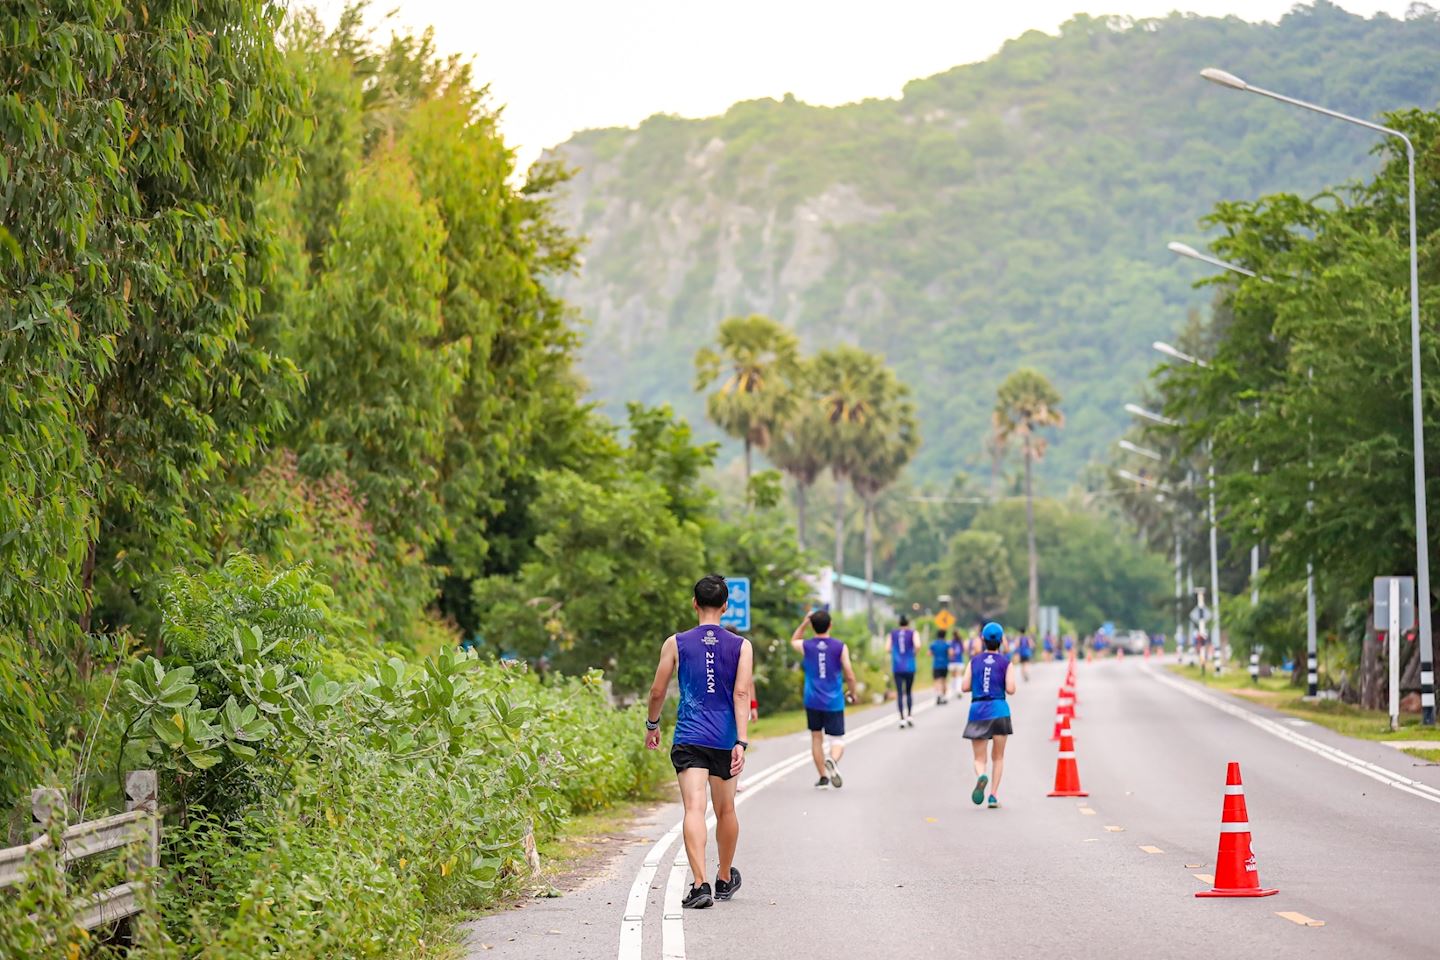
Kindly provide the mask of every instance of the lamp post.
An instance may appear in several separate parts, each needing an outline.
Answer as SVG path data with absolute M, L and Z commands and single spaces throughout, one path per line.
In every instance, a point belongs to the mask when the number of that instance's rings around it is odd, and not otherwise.
M 1306 601 L 1307 685 L 1307 697 L 1312 699 L 1318 697 L 1318 649 L 1313 561 L 1307 560 Z M 1171 242 L 1166 247 L 1175 254 L 1202 262 L 1251 278 L 1272 282 L 1271 278 L 1261 275 L 1243 266 L 1201 253 L 1188 245 L 1178 242 Z M 1307 501 L 1307 512 L 1313 514 L 1313 461 L 1307 461 L 1307 467 L 1312 471 L 1308 484 L 1311 497 Z M 1252 584 L 1258 572 L 1258 543 L 1252 550 Z M 1256 588 L 1252 588 L 1252 604 L 1258 600 Z M 1313 368 L 1307 370 L 1307 378 L 1313 377 Z
M 1417 617 L 1420 629 L 1422 724 L 1431 725 L 1436 723 L 1433 642 L 1431 616 L 1428 537 L 1424 465 L 1424 435 L 1421 384 L 1421 353 L 1415 172 L 1415 152 L 1410 138 L 1400 131 L 1304 101 L 1251 85 L 1234 75 L 1216 68 L 1207 68 L 1201 71 L 1202 77 L 1221 86 L 1255 94 L 1365 128 L 1385 136 L 1397 138 L 1404 144 L 1408 169 L 1409 240 L 1411 323 L 1412 434 L 1414 475 L 1417 600 Z
M 1214 617 L 1214 641 L 1218 650 L 1222 642 L 1221 627 L 1220 594 L 1218 588 L 1218 539 L 1214 489 L 1213 444 L 1207 443 L 1208 463 L 1209 512 L 1210 528 L 1209 533 L 1211 588 Z M 1125 410 L 1133 415 L 1164 426 L 1179 427 L 1181 422 L 1130 403 L 1125 405 Z M 1189 357 L 1172 347 L 1173 353 L 1179 357 Z M 1188 358 L 1201 365 L 1205 365 L 1197 358 Z
M 1178 511 L 1172 508 L 1172 530 L 1175 566 L 1175 603 L 1177 656 L 1181 651 L 1184 633 L 1183 614 L 1182 554 L 1179 528 Z M 1138 445 L 1126 439 L 1122 439 L 1117 443 L 1121 449 L 1147 459 L 1163 462 L 1164 458 L 1159 452 Z M 1155 483 L 1125 470 L 1117 471 L 1121 477 L 1143 483 Z M 1157 494 L 1157 500 L 1162 498 Z
M 1214 617 L 1214 640 L 1217 651 L 1221 643 L 1221 629 L 1220 594 L 1218 588 L 1218 541 L 1214 486 L 1213 445 L 1207 444 L 1208 460 L 1209 512 L 1210 528 L 1209 535 L 1211 588 Z M 1125 410 L 1134 416 L 1168 427 L 1179 427 L 1180 422 L 1131 403 L 1125 405 Z M 1173 353 L 1179 357 L 1189 357 L 1172 347 Z M 1194 362 L 1204 366 L 1198 358 L 1188 358 Z

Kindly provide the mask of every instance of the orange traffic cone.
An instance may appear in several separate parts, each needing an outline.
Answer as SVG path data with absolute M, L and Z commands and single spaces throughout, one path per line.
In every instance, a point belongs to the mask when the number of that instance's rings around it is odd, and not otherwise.
M 1073 739 L 1067 718 L 1061 729 L 1054 788 L 1047 796 L 1052 797 L 1085 797 L 1089 794 L 1081 788 L 1074 748 Z
M 1196 893 L 1196 897 L 1262 897 L 1277 894 L 1279 889 L 1261 889 L 1255 858 L 1251 849 L 1251 836 L 1239 764 L 1231 761 L 1228 765 L 1222 818 L 1213 889 Z
M 1067 722 L 1075 717 L 1074 700 L 1067 692 L 1066 688 L 1061 687 L 1056 710 L 1056 721 L 1051 740 L 1055 741 L 1060 739 L 1062 728 Z

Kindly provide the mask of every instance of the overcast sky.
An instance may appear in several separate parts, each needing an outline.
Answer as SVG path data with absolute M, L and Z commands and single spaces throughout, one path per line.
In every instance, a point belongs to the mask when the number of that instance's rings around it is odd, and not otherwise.
M 1293 0 L 1047 0 L 728 0 L 724 3 L 671 0 L 374 0 L 371 20 L 380 23 L 385 12 L 396 8 L 395 22 L 418 29 L 433 24 L 441 51 L 472 56 L 478 80 L 490 83 L 495 103 L 503 105 L 506 141 L 517 148 L 522 170 L 543 149 L 561 142 L 578 129 L 632 125 L 657 112 L 696 117 L 721 113 L 735 101 L 792 94 L 808 103 L 834 105 L 871 97 L 897 97 L 906 81 L 989 57 L 1007 40 L 1034 28 L 1052 33 L 1077 10 L 1142 17 L 1161 16 L 1176 8 L 1207 15 L 1238 15 L 1249 20 L 1276 20 L 1294 5 Z M 1345 9 L 1368 16 L 1380 10 L 1401 18 L 1410 0 L 1340 0 Z M 330 22 L 345 0 L 318 0 L 317 4 Z

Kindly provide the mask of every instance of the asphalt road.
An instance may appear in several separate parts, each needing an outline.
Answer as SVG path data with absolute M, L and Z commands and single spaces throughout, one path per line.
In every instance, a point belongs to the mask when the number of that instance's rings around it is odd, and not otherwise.
M 627 960 L 852 956 L 886 957 L 1243 957 L 1416 956 L 1440 944 L 1440 912 L 1434 910 L 1440 866 L 1440 772 L 1383 745 L 1358 741 L 1214 694 L 1134 658 L 1080 666 L 1076 751 L 1086 800 L 1048 798 L 1057 750 L 1050 738 L 1060 665 L 1041 665 L 1014 698 L 1015 726 L 998 811 L 972 806 L 969 744 L 961 738 L 966 703 L 930 706 L 903 732 L 880 707 L 852 718 L 843 789 L 816 790 L 809 761 L 785 766 L 805 745 L 801 736 L 766 741 L 754 754 L 740 811 L 742 890 L 732 902 L 681 914 L 677 904 L 688 874 L 679 842 L 665 843 L 680 814 L 671 804 L 637 826 L 631 843 L 577 892 L 479 921 L 471 927 L 472 957 L 599 958 Z M 1261 882 L 1281 893 L 1261 900 L 1196 900 L 1214 866 L 1227 762 L 1240 761 Z

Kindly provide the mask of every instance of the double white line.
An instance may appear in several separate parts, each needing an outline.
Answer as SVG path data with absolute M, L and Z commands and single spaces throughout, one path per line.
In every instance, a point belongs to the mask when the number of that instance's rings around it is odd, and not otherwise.
M 618 960 L 642 960 L 643 926 L 650 887 L 667 852 L 682 832 L 683 819 L 671 827 L 647 852 L 629 891 L 620 928 Z M 672 860 L 666 884 L 662 913 L 662 957 L 666 960 L 685 960 L 682 901 L 688 860 L 683 843 Z M 735 797 L 737 807 L 795 770 L 813 762 L 809 748 L 791 755 L 766 768 L 746 784 L 746 790 Z M 861 726 L 846 736 L 847 743 L 852 743 L 897 722 L 895 715 L 889 715 Z M 924 712 L 934 706 L 933 701 L 917 705 L 914 712 Z M 712 814 L 707 820 L 707 830 L 714 827 L 715 819 Z
M 1147 671 L 1158 681 L 1196 699 L 1255 726 L 1281 739 L 1367 777 L 1428 801 L 1440 804 L 1440 789 L 1354 756 L 1323 742 L 1303 735 L 1275 721 L 1198 689 L 1189 683 L 1169 677 L 1146 666 Z

